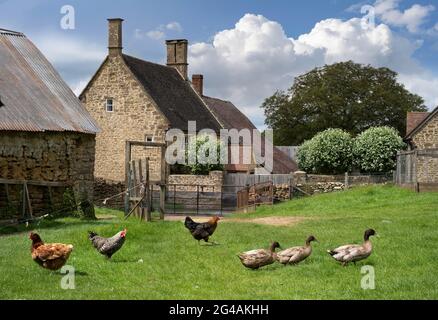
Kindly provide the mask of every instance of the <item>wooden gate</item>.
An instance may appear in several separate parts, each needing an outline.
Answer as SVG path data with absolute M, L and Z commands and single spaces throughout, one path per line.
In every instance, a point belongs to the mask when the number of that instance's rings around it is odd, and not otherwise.
M 150 184 L 149 171 L 149 159 L 145 158 L 147 159 L 131 161 L 129 164 L 128 189 L 129 209 L 133 204 L 133 207 L 130 212 L 127 216 L 128 216 L 134 212 L 136 216 L 142 220 L 151 221 L 152 219 L 151 213 L 152 211 L 152 204 Z
M 241 190 L 237 192 L 237 210 L 239 211 L 248 212 L 250 209 L 255 211 L 258 206 L 265 205 L 273 205 L 274 201 L 274 186 L 272 181 L 270 181 L 251 185 L 253 186 L 248 186 Z
M 125 185 L 129 191 L 127 193 L 125 197 L 125 218 L 127 218 L 135 211 L 137 211 L 137 215 L 143 219 L 146 217 L 146 221 L 151 221 L 152 202 L 152 194 L 155 186 L 158 186 L 160 190 L 160 205 L 159 203 L 160 219 L 164 220 L 165 210 L 166 184 L 168 172 L 168 167 L 165 160 L 166 144 L 164 143 L 133 141 L 126 141 L 125 152 Z M 149 161 L 144 159 L 144 165 L 140 160 L 132 161 L 132 146 L 159 148 L 161 151 L 161 167 L 160 180 L 152 183 L 149 178 Z M 140 193 L 137 193 L 139 184 L 141 184 L 140 189 Z M 136 202 L 133 208 L 131 209 L 132 202 Z M 147 170 L 143 172 L 145 164 L 147 166 Z M 140 178 L 140 172 L 142 172 L 142 178 Z M 142 209 L 146 209 L 146 213 Z

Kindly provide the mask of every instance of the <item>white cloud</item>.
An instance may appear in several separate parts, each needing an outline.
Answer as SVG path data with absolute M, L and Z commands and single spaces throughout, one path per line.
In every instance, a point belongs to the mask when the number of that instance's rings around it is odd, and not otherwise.
M 72 91 L 76 94 L 74 95 L 79 96 L 85 88 L 90 80 L 91 79 L 88 78 L 80 80 L 79 81 L 72 85 L 71 84 Z
M 165 37 L 165 33 L 162 31 L 157 30 L 153 30 L 146 33 L 146 35 L 150 38 L 154 40 L 160 40 L 164 38 Z
M 414 75 L 408 74 L 400 74 L 399 78 L 402 83 L 404 83 L 407 89 L 418 94 L 425 99 L 425 104 L 431 109 L 438 106 L 438 96 L 437 92 L 438 84 L 438 78 L 428 72 L 422 72 L 424 73 Z
M 90 63 L 102 61 L 107 53 L 100 46 L 91 44 L 88 42 L 81 39 L 73 38 L 60 34 L 52 34 L 34 38 L 33 40 L 37 46 L 52 63 L 65 65 L 67 64 Z
M 48 35 L 44 34 L 44 36 L 37 36 L 32 39 L 36 45 L 59 72 L 61 76 L 70 86 L 75 94 L 79 95 L 99 66 L 103 61 L 107 53 L 103 46 L 94 45 L 86 41 L 61 34 L 54 34 Z
M 342 61 L 351 60 L 362 63 L 388 67 L 400 73 L 400 79 L 414 92 L 424 95 L 430 107 L 435 101 L 432 84 L 438 82 L 438 78 L 431 75 L 425 77 L 425 71 L 413 57 L 416 50 L 421 46 L 421 42 L 412 42 L 396 34 L 385 24 L 378 25 L 374 28 L 362 29 L 361 19 L 355 18 L 345 21 L 337 19 L 329 19 L 321 21 L 308 33 L 300 36 L 296 39 L 288 38 L 281 25 L 260 15 L 247 14 L 236 23 L 234 28 L 218 32 L 214 37 L 212 43 L 195 43 L 189 47 L 190 71 L 205 74 L 206 94 L 230 100 L 246 111 L 257 126 L 261 127 L 263 123 L 263 113 L 259 107 L 264 99 L 274 93 L 278 89 L 285 89 L 291 85 L 294 77 L 315 67 Z
M 154 29 L 147 32 L 144 32 L 140 29 L 135 29 L 134 34 L 135 38 L 139 39 L 143 39 L 145 35 L 146 36 L 151 39 L 154 40 L 161 40 L 167 37 L 168 36 L 168 32 L 175 33 L 180 33 L 184 30 L 183 29 L 180 23 L 175 21 L 164 24 L 163 24 Z
M 374 5 L 376 15 L 385 23 L 392 26 L 402 27 L 406 27 L 410 32 L 415 33 L 419 31 L 421 27 L 426 21 L 426 19 L 435 8 L 433 5 L 424 5 L 414 4 L 409 8 L 403 11 L 399 10 L 399 5 L 401 0 L 377 0 Z
M 176 22 L 171 22 L 167 24 L 165 28 L 168 30 L 174 31 L 180 33 L 184 30 L 183 29 L 180 23 Z

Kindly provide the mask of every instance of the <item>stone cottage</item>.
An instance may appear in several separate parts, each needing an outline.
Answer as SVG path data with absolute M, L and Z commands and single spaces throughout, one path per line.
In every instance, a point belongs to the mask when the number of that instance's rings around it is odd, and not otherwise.
M 187 54 L 188 44 L 187 40 L 175 40 L 167 41 L 167 66 L 146 61 L 124 54 L 122 46 L 122 19 L 109 19 L 109 50 L 108 55 L 80 96 L 87 109 L 97 122 L 102 130 L 96 137 L 96 151 L 95 176 L 107 184 L 115 184 L 123 182 L 125 178 L 125 140 L 164 143 L 167 130 L 177 128 L 187 133 L 189 121 L 196 121 L 198 130 L 209 128 L 219 133 L 221 126 L 213 114 L 198 94 L 192 89 L 187 72 Z M 151 180 L 160 180 L 161 152 L 158 148 L 151 148 L 137 147 L 133 152 L 133 159 L 150 157 Z
M 408 113 L 407 118 L 407 133 L 405 140 L 408 144 L 410 151 L 413 151 L 414 159 L 415 163 L 413 164 L 416 175 L 416 180 L 418 183 L 431 184 L 438 184 L 438 107 L 431 112 L 416 112 Z
M 256 127 L 230 102 L 204 96 L 202 90 L 202 76 L 194 75 L 192 83 L 188 76 L 188 40 L 166 40 L 167 64 L 162 65 L 142 60 L 125 54 L 123 50 L 122 33 L 123 19 L 108 19 L 108 55 L 81 94 L 80 99 L 97 122 L 102 130 L 96 137 L 95 177 L 97 181 L 95 190 L 96 194 L 107 195 L 123 190 L 125 178 L 125 140 L 164 143 L 166 133 L 169 129 L 176 128 L 188 133 L 188 121 L 196 121 L 198 131 L 204 128 L 213 129 L 218 135 L 221 129 L 252 129 Z M 150 158 L 151 180 L 160 180 L 161 153 L 159 148 L 136 147 L 133 151 L 132 159 Z M 296 165 L 275 148 L 277 166 L 273 164 L 275 173 L 289 173 L 296 169 Z M 226 166 L 228 172 L 253 172 L 255 164 L 242 164 Z
M 99 129 L 95 122 L 68 86 L 45 57 L 23 33 L 0 29 L 0 219 L 16 217 L 21 211 L 24 181 L 27 185 L 28 201 L 31 205 L 34 215 L 50 213 L 52 209 L 63 205 L 66 188 L 72 189 L 77 201 L 80 202 L 86 214 L 95 214 L 92 204 L 93 196 L 95 136 Z M 47 187 L 48 183 L 54 188 Z

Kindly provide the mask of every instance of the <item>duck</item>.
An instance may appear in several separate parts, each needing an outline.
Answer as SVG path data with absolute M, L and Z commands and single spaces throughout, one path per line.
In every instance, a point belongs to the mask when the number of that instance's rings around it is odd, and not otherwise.
M 280 248 L 280 244 L 277 242 L 273 242 L 268 250 L 266 249 L 261 249 L 253 250 L 245 252 L 238 254 L 239 259 L 240 259 L 242 264 L 247 268 L 255 270 L 267 265 L 273 264 L 277 259 L 275 251 L 276 248 Z
M 312 252 L 311 242 L 314 241 L 319 242 L 312 234 L 307 239 L 304 246 L 298 246 L 287 249 L 281 251 L 276 254 L 277 260 L 280 263 L 284 265 L 296 265 L 310 256 Z
M 335 260 L 340 261 L 343 266 L 346 266 L 349 262 L 353 262 L 354 264 L 358 261 L 363 260 L 367 258 L 371 255 L 373 249 L 372 244 L 369 237 L 376 235 L 375 230 L 371 229 L 367 229 L 364 234 L 364 243 L 360 245 L 354 245 L 352 244 L 348 245 L 344 245 L 332 250 L 326 250 Z

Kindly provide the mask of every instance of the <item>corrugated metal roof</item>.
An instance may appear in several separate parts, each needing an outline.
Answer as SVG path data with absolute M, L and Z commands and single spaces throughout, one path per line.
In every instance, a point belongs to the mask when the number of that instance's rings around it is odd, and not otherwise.
M 97 133 L 100 129 L 76 96 L 41 52 L 21 33 L 0 29 L 0 98 L 3 104 L 0 108 L 0 130 L 21 131 L 73 131 L 87 133 Z

